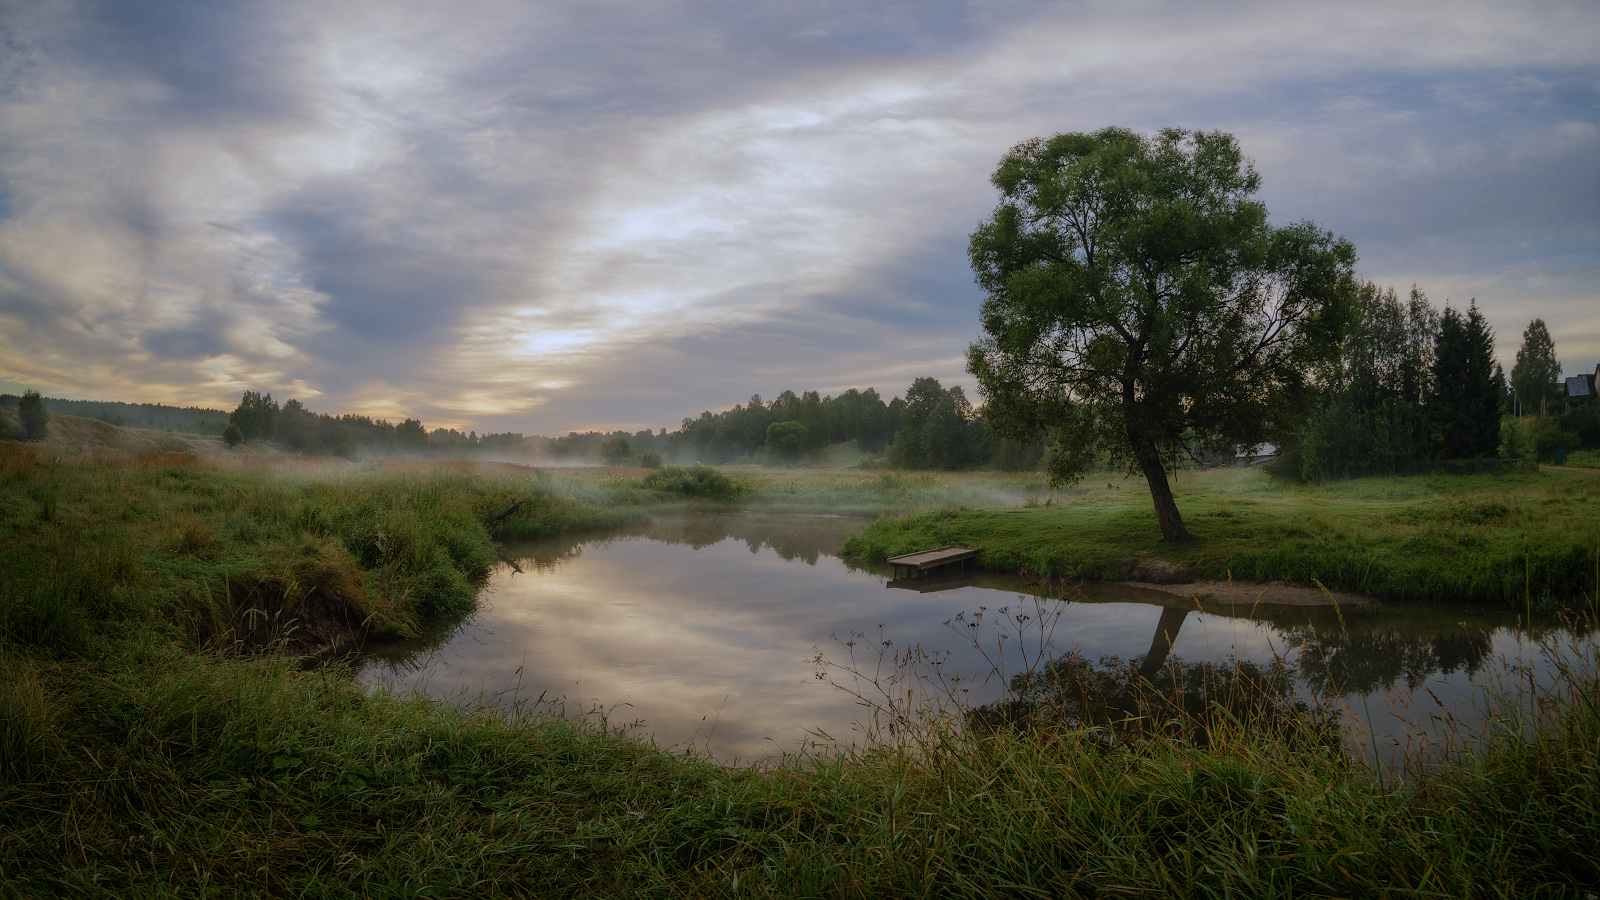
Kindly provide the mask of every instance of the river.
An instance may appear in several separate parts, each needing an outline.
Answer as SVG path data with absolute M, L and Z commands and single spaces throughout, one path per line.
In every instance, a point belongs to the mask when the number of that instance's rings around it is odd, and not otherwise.
M 1338 707 L 1351 751 L 1393 765 L 1425 738 L 1436 749 L 1446 734 L 1470 732 L 1480 717 L 1485 682 L 1514 692 L 1521 680 L 1549 678 L 1549 660 L 1530 644 L 1514 613 L 1444 604 L 1384 604 L 1368 608 L 1272 607 L 1216 596 L 1199 602 L 1166 593 L 1112 584 L 1074 586 L 1030 583 L 1017 576 L 958 572 L 926 582 L 893 581 L 887 569 L 854 567 L 837 556 L 837 547 L 866 520 L 823 516 L 724 514 L 666 519 L 629 533 L 508 545 L 474 612 L 413 640 L 373 647 L 355 663 L 356 676 L 367 688 L 424 693 L 453 702 L 531 709 L 552 704 L 677 748 L 692 748 L 726 761 L 768 759 L 832 741 L 860 743 L 885 690 L 904 697 L 908 657 L 959 701 L 975 706 L 1001 699 L 1007 677 L 1050 657 L 1075 651 L 1087 660 L 1205 661 L 1281 662 L 1291 668 L 1297 698 Z M 1555 622 L 1535 626 L 1534 641 L 1580 640 Z

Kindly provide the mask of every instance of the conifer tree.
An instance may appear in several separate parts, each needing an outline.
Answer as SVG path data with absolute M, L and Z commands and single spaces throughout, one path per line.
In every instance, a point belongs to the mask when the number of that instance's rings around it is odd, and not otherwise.
M 1537 318 L 1532 320 L 1523 335 L 1523 343 L 1517 354 L 1512 374 L 1512 381 L 1521 414 L 1547 415 L 1551 402 L 1558 398 L 1556 382 L 1560 377 L 1562 369 L 1555 355 L 1554 345 L 1544 322 Z
M 1430 426 L 1430 448 L 1435 458 L 1463 458 L 1493 455 L 1499 442 L 1499 416 L 1500 398 L 1493 381 L 1493 335 L 1473 301 L 1466 316 L 1447 308 L 1440 325 L 1429 386 L 1427 407 Z

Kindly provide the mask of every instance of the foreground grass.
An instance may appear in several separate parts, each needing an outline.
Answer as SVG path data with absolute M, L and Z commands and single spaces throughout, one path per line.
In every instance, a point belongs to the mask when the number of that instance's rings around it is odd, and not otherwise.
M 1238 732 L 1217 736 L 1205 751 L 1154 741 L 1137 752 L 1110 752 L 1076 734 L 937 735 L 924 746 L 885 743 L 865 753 L 758 768 L 723 768 L 568 720 L 526 719 L 360 693 L 336 671 L 302 674 L 285 663 L 129 648 L 87 673 L 68 662 L 6 653 L 0 698 L 8 760 L 0 786 L 0 893 L 13 896 L 839 896 L 1031 897 L 1130 893 L 1148 896 L 1565 896 L 1600 879 L 1600 725 L 1592 669 L 1546 697 L 1535 738 L 1513 729 L 1482 754 L 1402 788 L 1380 784 L 1335 754 L 1288 750 Z
M 1567 896 L 1600 878 L 1600 717 L 1593 643 L 1536 702 L 1506 714 L 1482 752 L 1425 775 L 1406 788 L 1380 782 L 1333 751 L 1291 751 L 1243 729 L 1216 734 L 1205 751 L 1160 739 L 1112 752 L 1088 735 L 1065 732 L 974 734 L 937 719 L 868 747 L 754 767 L 723 767 L 531 707 L 517 716 L 359 691 L 336 665 L 313 672 L 270 652 L 344 612 L 392 632 L 469 599 L 501 536 L 551 536 L 626 522 L 688 501 L 641 490 L 629 472 L 554 475 L 513 467 L 253 462 L 241 469 L 170 454 L 61 454 L 0 444 L 0 896 L 666 896 L 1012 897 L 1120 894 L 1192 896 Z M 910 486 L 913 502 L 947 489 L 938 479 Z M 837 496 L 844 489 L 828 480 L 810 496 Z
M 1473 601 L 1551 609 L 1567 606 L 1589 609 L 1600 597 L 1600 478 L 1579 472 L 1361 479 L 1320 486 L 1285 483 L 1255 469 L 1184 473 L 1178 480 L 1178 503 L 1196 540 L 1178 544 L 1161 543 L 1147 493 L 1124 482 L 1055 496 L 1047 507 L 942 509 L 882 519 L 845 544 L 845 553 L 869 561 L 942 544 L 965 543 L 980 550 L 979 561 L 986 568 L 1090 579 L 1232 578 L 1255 581 L 1282 580 L 1398 600 Z

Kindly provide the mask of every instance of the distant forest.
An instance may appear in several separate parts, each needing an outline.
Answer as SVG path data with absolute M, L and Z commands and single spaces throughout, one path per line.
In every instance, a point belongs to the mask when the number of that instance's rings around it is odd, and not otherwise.
M 239 441 L 267 441 L 291 452 L 352 458 L 401 456 L 652 465 L 689 462 L 794 464 L 813 452 L 835 447 L 837 460 L 877 459 L 901 468 L 959 469 L 985 465 L 1014 470 L 1038 468 L 1046 450 L 1046 442 L 1024 445 L 993 438 L 960 387 L 945 388 L 934 378 L 918 378 L 902 396 L 885 401 L 873 387 L 824 397 L 815 391 L 784 391 L 769 402 L 758 395 L 728 410 L 684 419 L 680 430 L 587 432 L 551 437 L 427 428 L 415 418 L 396 423 L 357 414 L 331 415 L 311 411 L 294 398 L 280 404 L 269 394 L 247 391 L 233 412 L 203 408 L 44 398 L 48 410 L 128 427 L 221 436 L 232 426 Z M 16 407 L 16 395 L 0 395 L 0 405 Z

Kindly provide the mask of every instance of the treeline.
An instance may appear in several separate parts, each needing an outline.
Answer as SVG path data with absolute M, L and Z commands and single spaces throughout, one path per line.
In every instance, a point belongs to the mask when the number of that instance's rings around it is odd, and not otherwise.
M 330 455 L 353 459 L 377 456 L 469 455 L 488 450 L 502 450 L 512 456 L 524 451 L 525 439 L 521 434 L 488 434 L 480 437 L 475 431 L 464 434 L 454 429 L 439 428 L 429 432 L 419 420 L 408 418 L 399 423 L 354 414 L 332 415 L 310 411 L 296 398 L 279 405 L 269 393 L 245 392 L 235 410 L 227 415 L 222 437 L 231 445 L 258 440 L 273 442 L 292 452 L 313 455 Z
M 795 464 L 807 455 L 830 447 L 851 446 L 861 459 L 876 459 L 894 467 L 922 469 L 960 469 L 988 465 L 1009 469 L 1032 469 L 1041 464 L 1046 444 L 1023 445 L 994 438 L 959 386 L 944 388 L 935 378 L 917 378 L 903 396 L 886 400 L 873 388 L 848 390 L 836 396 L 823 396 L 815 391 L 785 391 L 769 402 L 757 395 L 721 413 L 704 412 L 697 418 L 685 418 L 679 431 L 571 435 L 549 441 L 549 451 L 556 459 L 596 452 L 609 463 L 655 455 L 672 462 Z
M 1407 299 L 1368 282 L 1361 287 L 1359 322 L 1344 341 L 1337 361 L 1316 378 L 1321 390 L 1305 423 L 1274 464 L 1276 472 L 1308 480 L 1408 473 L 1437 460 L 1497 457 L 1518 458 L 1581 446 L 1596 415 L 1591 397 L 1557 407 L 1554 415 L 1519 417 L 1520 408 L 1549 411 L 1559 388 L 1553 380 L 1561 370 L 1542 320 L 1531 322 L 1511 380 L 1494 361 L 1495 337 L 1473 301 L 1465 312 L 1447 307 L 1441 312 L 1414 286 Z
M 228 422 L 228 413 L 222 410 L 194 407 L 179 407 L 148 403 L 136 404 L 112 401 L 72 400 L 43 397 L 49 409 L 62 414 L 96 419 L 118 426 L 200 434 L 220 434 Z M 18 395 L 0 393 L 0 407 L 15 408 L 21 399 Z

